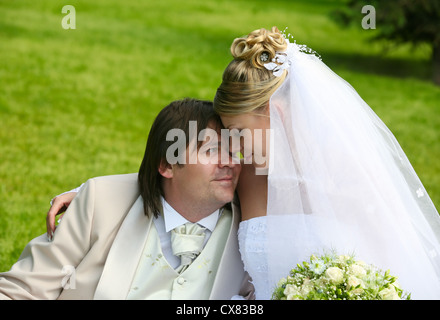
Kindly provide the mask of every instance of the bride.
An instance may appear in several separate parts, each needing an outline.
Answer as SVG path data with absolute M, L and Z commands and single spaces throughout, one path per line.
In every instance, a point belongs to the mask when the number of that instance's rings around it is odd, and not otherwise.
M 251 32 L 248 36 L 235 39 L 231 47 L 233 59 L 226 69 L 214 100 L 215 109 L 227 129 L 250 130 L 255 140 L 253 146 L 243 144 L 242 151 L 246 160 L 243 165 L 237 190 L 242 214 L 238 237 L 242 259 L 255 287 L 257 299 L 270 299 L 273 290 L 279 280 L 287 275 L 290 269 L 313 254 L 334 250 L 340 254 L 355 254 L 356 258 L 375 265 L 397 276 L 403 289 L 410 292 L 413 299 L 440 299 L 440 218 L 426 191 L 394 136 L 350 85 L 334 73 L 307 47 L 293 43 L 275 27 L 270 30 L 262 29 Z M 70 193 L 63 197 L 58 197 L 56 205 L 52 206 L 47 218 L 48 230 L 54 230 L 54 216 L 63 205 L 68 206 L 74 194 Z M 259 129 L 269 129 L 269 137 L 255 135 Z M 257 161 L 256 155 L 260 153 L 266 162 Z
M 245 266 L 253 280 L 257 299 L 270 299 L 274 285 L 293 268 L 311 255 L 334 250 L 340 254 L 355 254 L 356 258 L 375 265 L 397 276 L 403 289 L 411 292 L 413 299 L 440 299 L 440 218 L 426 191 L 394 136 L 351 86 L 329 69 L 311 49 L 292 42 L 274 26 L 270 31 L 262 29 L 251 32 L 248 36 L 233 40 L 231 51 L 234 58 L 223 73 L 223 80 L 214 98 L 214 107 L 226 128 L 243 130 L 270 129 L 270 139 L 260 139 L 263 145 L 260 151 L 253 148 L 253 164 L 243 165 L 237 190 L 242 212 L 242 222 L 239 229 L 240 249 Z M 268 174 L 263 176 L 255 158 L 257 151 L 270 160 L 264 164 Z M 266 149 L 270 150 L 268 155 L 263 153 Z

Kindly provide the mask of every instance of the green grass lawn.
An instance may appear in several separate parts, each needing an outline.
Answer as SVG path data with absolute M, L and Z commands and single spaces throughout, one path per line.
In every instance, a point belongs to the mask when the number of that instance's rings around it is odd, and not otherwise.
M 15 0 L 0 0 L 0 271 L 8 270 L 29 240 L 45 232 L 45 219 L 51 197 L 78 186 L 92 176 L 136 172 L 141 162 L 150 125 L 159 110 L 173 100 L 189 97 L 212 99 L 223 71 L 230 59 L 229 47 L 235 37 L 242 36 L 255 29 L 276 25 L 281 29 L 287 27 L 299 43 L 304 43 L 321 54 L 323 61 L 352 84 L 395 134 L 438 208 L 440 203 L 440 89 L 430 82 L 429 48 L 400 47 L 385 53 L 383 47 L 370 39 L 375 31 L 362 29 L 360 24 L 351 28 L 341 28 L 330 19 L 329 12 L 343 5 L 342 1 L 331 0 L 309 1 L 247 1 L 243 0 L 131 1 L 100 0 L 88 1 L 73 0 L 68 2 L 49 0 L 33 1 Z M 60 10 L 68 3 L 76 8 L 76 30 L 64 30 L 60 24 L 64 16 Z

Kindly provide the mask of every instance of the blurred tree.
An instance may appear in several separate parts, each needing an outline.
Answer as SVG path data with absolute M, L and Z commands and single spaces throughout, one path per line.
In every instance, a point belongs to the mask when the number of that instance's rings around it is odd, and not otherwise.
M 335 20 L 345 26 L 354 23 L 359 23 L 364 18 L 366 13 L 372 14 L 364 9 L 365 6 L 372 6 L 374 10 L 371 18 L 375 18 L 375 24 L 377 29 L 375 38 L 380 39 L 390 40 L 396 43 L 409 43 L 416 45 L 423 43 L 429 44 L 432 49 L 432 72 L 434 84 L 440 85 L 440 0 L 347 0 L 347 6 L 332 13 Z

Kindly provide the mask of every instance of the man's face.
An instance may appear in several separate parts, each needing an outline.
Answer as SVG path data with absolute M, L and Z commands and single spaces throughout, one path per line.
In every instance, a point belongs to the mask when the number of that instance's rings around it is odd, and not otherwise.
M 216 136 L 214 140 L 212 135 L 208 138 L 206 138 L 199 149 L 189 146 L 186 150 L 186 155 L 187 161 L 183 166 L 173 165 L 171 169 L 172 171 L 172 178 L 168 180 L 171 192 L 166 192 L 167 201 L 176 201 L 186 207 L 191 205 L 200 209 L 206 208 L 207 212 L 211 213 L 227 203 L 232 201 L 241 168 L 240 164 L 234 164 L 229 154 L 228 148 L 221 149 L 222 144 L 220 132 L 214 131 L 212 127 L 208 126 Z M 197 158 L 197 163 L 190 162 L 191 157 L 193 159 Z M 179 203 L 175 205 L 179 208 Z

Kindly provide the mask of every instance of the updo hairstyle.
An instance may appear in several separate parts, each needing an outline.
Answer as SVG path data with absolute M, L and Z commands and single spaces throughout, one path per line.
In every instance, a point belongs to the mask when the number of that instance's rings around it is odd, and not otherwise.
M 281 85 L 285 78 L 286 72 L 280 77 L 274 76 L 272 71 L 266 69 L 263 64 L 271 62 L 277 52 L 281 52 L 287 50 L 287 43 L 277 27 L 273 27 L 270 31 L 263 28 L 252 32 L 248 36 L 235 39 L 231 46 L 231 52 L 234 59 L 230 63 L 225 70 L 223 74 L 222 82 L 217 91 L 214 100 L 214 108 L 217 113 L 221 115 L 235 115 L 259 111 L 266 107 L 270 98 L 277 88 Z

